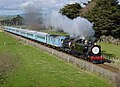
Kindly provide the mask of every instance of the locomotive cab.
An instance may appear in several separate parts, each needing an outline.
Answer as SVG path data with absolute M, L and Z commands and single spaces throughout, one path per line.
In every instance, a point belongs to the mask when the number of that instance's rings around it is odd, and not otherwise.
M 65 49 L 70 48 L 72 44 L 72 41 L 75 39 L 71 38 L 65 38 L 62 42 L 62 47 Z

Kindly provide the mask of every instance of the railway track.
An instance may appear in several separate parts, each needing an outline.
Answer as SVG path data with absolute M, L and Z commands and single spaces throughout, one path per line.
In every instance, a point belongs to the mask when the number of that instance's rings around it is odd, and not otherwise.
M 115 73 L 118 73 L 120 70 L 118 68 L 114 67 L 113 66 L 106 63 L 107 64 L 96 64 L 97 67 L 98 66 L 105 69 Z M 58 51 L 59 51 L 67 55 L 72 56 L 80 60 L 82 60 L 88 63 L 95 65 L 95 64 L 94 64 L 91 62 L 87 61 L 80 57 L 77 57 L 68 53 L 69 52 L 60 51 L 62 50 L 57 50 Z M 53 48 L 49 47 L 49 48 L 54 49 L 56 50 L 55 48 Z
M 107 70 L 109 70 L 115 73 L 118 73 L 120 70 L 117 68 L 107 64 L 100 64 L 98 65 L 97 63 L 97 66 L 101 67 Z
M 97 64 L 95 65 L 105 69 L 113 72 L 116 73 L 120 72 L 120 69 L 117 68 L 111 65 L 109 64 L 111 63 L 107 64 L 109 63 L 106 63 L 102 64 Z M 75 57 L 86 62 L 93 64 L 92 62 L 87 61 L 82 58 L 74 56 Z M 71 56 L 70 54 L 66 53 L 67 54 Z M 73 55 L 72 54 L 72 56 L 73 56 Z
M 103 64 L 96 64 L 96 66 L 103 68 L 112 72 L 116 73 L 120 72 L 120 69 L 117 68 L 109 64 L 105 63 Z M 93 63 L 86 61 L 84 61 L 92 64 L 93 64 Z M 82 58 L 82 60 L 83 60 L 83 59 Z

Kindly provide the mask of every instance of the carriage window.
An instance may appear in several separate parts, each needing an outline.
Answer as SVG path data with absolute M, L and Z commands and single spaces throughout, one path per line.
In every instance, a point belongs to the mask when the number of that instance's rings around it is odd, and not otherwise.
M 55 42 L 55 39 L 52 40 Z
M 37 35 L 38 38 L 45 39 L 45 37 Z
M 50 37 L 48 39 L 50 42 Z
M 16 30 L 16 32 L 19 32 L 19 30 Z
M 27 33 L 27 35 L 32 36 L 33 36 L 33 34 Z
M 23 34 L 25 34 L 25 32 L 20 32 Z

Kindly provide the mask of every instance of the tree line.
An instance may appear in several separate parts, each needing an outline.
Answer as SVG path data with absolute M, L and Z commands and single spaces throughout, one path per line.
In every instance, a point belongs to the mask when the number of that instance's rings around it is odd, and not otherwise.
M 120 5 L 118 4 L 118 0 L 93 0 L 90 2 L 94 1 L 96 2 L 96 6 L 91 10 L 83 15 L 82 17 L 86 18 L 87 19 L 94 24 L 93 26 L 93 30 L 94 29 L 96 33 L 96 37 L 99 37 L 103 35 L 109 36 L 113 36 L 115 38 L 120 38 Z M 80 11 L 81 7 L 77 4 L 79 3 L 75 4 L 73 4 L 69 5 L 69 4 L 64 7 L 60 10 L 60 13 L 67 16 L 68 18 L 72 19 L 73 19 L 79 16 L 80 15 Z M 71 15 L 75 17 L 73 17 L 71 18 Z
M 24 24 L 23 20 L 24 22 L 24 18 L 19 15 L 17 15 L 17 16 L 11 19 L 0 20 L 1 25 L 14 26 L 19 26 Z

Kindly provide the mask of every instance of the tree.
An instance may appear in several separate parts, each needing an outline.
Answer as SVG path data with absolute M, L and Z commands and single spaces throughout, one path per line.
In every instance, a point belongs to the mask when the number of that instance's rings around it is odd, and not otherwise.
M 68 18 L 73 19 L 79 16 L 79 12 L 81 8 L 80 4 L 79 3 L 76 3 L 72 4 L 68 4 L 65 6 L 63 7 L 65 8 L 60 9 L 60 13 L 63 15 L 66 15 Z
M 22 25 L 23 23 L 23 17 L 19 16 L 21 15 L 16 15 L 18 16 L 16 17 L 11 20 L 14 25 Z
M 110 35 L 116 38 L 120 38 L 120 6 L 118 4 L 117 0 L 95 0 L 97 4 L 90 12 L 83 16 L 89 20 L 89 21 L 94 22 L 94 28 L 96 32 L 96 35 L 100 36 L 103 35 L 109 36 Z
M 0 23 L 3 25 L 9 25 L 7 26 L 16 25 L 23 25 L 24 23 L 23 22 L 24 18 L 19 15 L 17 15 L 17 16 L 11 19 L 1 20 Z

